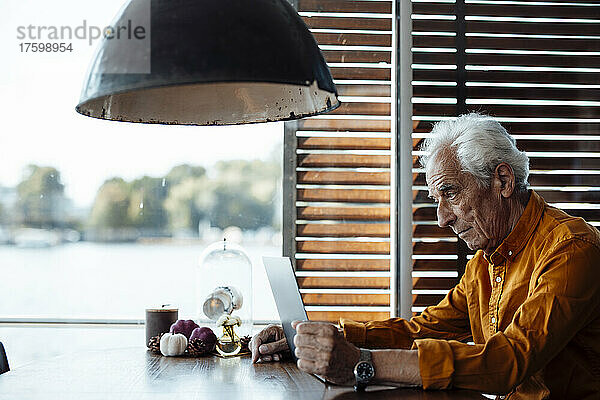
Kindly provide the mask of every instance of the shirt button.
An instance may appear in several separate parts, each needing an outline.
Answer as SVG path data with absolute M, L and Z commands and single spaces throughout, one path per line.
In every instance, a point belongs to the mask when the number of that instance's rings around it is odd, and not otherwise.
M 496 319 L 497 318 L 493 317 L 492 316 L 491 321 L 494 325 L 496 323 Z
M 512 256 L 513 252 L 512 251 L 508 251 L 508 255 L 511 256 Z
M 503 279 L 499 276 L 497 276 L 495 280 L 496 280 L 497 283 L 500 283 L 502 280 Z

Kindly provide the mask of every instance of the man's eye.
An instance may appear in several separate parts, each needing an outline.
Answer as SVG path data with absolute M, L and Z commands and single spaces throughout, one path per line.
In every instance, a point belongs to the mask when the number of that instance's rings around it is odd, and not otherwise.
M 455 199 L 456 193 L 454 192 L 445 192 L 444 195 L 445 198 L 452 200 L 454 197 Z

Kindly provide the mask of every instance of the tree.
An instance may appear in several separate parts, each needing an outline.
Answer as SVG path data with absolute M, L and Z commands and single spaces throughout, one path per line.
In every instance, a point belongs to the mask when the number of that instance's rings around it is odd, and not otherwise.
M 273 200 L 277 189 L 278 179 L 280 175 L 280 168 L 277 163 L 258 160 L 235 160 L 231 161 L 220 161 L 215 167 L 217 174 L 215 188 L 215 195 L 216 199 L 210 213 L 212 223 L 221 228 L 232 226 L 237 226 L 243 229 L 257 229 L 264 226 L 272 225 L 274 218 Z
M 95 228 L 122 228 L 131 227 L 132 224 L 129 217 L 129 211 L 131 200 L 131 186 L 121 178 L 114 178 L 105 181 L 98 191 L 92 209 L 90 219 L 90 225 Z
M 167 185 L 162 178 L 156 178 L 145 176 L 144 177 L 133 181 L 131 184 L 131 193 L 128 214 L 129 219 L 134 227 L 147 230 L 162 231 L 166 228 L 168 220 L 167 214 L 163 205 L 168 193 Z
M 62 226 L 64 221 L 64 207 L 65 203 L 64 186 L 61 181 L 60 174 L 56 168 L 50 167 L 42 167 L 35 165 L 28 165 L 25 170 L 25 178 L 18 184 L 17 189 L 18 200 L 16 205 L 18 214 L 22 223 L 26 226 L 41 228 L 54 228 Z
M 185 164 L 174 167 L 163 179 L 146 176 L 129 183 L 120 178 L 114 178 L 105 182 L 99 190 L 91 213 L 90 226 L 97 228 L 139 228 L 145 231 L 154 230 L 159 233 L 164 231 L 167 226 L 173 231 L 186 231 L 197 232 L 199 224 L 202 220 L 209 220 L 212 226 L 223 228 L 230 226 L 237 226 L 243 229 L 256 229 L 273 224 L 275 207 L 273 202 L 276 192 L 281 169 L 279 163 L 271 161 L 259 161 L 235 160 L 216 163 L 214 178 L 209 177 L 203 167 Z
M 198 228 L 199 222 L 207 217 L 215 200 L 214 195 L 213 185 L 206 176 L 197 177 L 189 176 L 170 188 L 168 197 L 165 202 L 165 208 L 169 216 L 169 225 L 174 231 L 185 230 L 196 232 Z
M 169 189 L 167 198 L 163 204 L 168 216 L 170 228 L 175 231 L 186 230 L 196 232 L 200 221 L 206 217 L 213 198 L 212 192 L 205 168 L 200 166 L 194 166 L 187 164 L 182 164 L 171 169 L 164 179 Z
M 171 187 L 176 185 L 180 183 L 189 178 L 200 178 L 206 175 L 206 168 L 199 166 L 194 166 L 187 164 L 183 164 L 174 167 L 171 169 L 165 178 L 165 184 Z
M 211 221 L 213 225 L 223 229 L 230 226 L 236 226 L 242 229 L 257 229 L 264 226 L 270 226 L 273 219 L 273 209 L 270 202 L 264 202 L 259 200 L 243 187 L 239 187 L 220 184 L 215 191 L 216 200 L 211 210 Z

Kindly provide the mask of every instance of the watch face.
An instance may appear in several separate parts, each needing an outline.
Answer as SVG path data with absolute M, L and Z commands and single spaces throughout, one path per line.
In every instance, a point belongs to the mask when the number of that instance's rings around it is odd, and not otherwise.
M 374 370 L 373 366 L 369 363 L 365 361 L 358 363 L 356 367 L 356 374 L 357 376 L 360 380 L 367 381 L 374 377 Z

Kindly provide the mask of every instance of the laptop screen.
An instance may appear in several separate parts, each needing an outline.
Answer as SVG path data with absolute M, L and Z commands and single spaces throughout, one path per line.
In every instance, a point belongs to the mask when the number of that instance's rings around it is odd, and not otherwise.
M 286 338 L 294 359 L 296 360 L 295 351 L 295 346 L 293 341 L 296 331 L 291 327 L 291 322 L 295 320 L 308 320 L 307 316 L 299 290 L 291 262 L 288 257 L 263 257 L 263 261 L 282 324 Z

